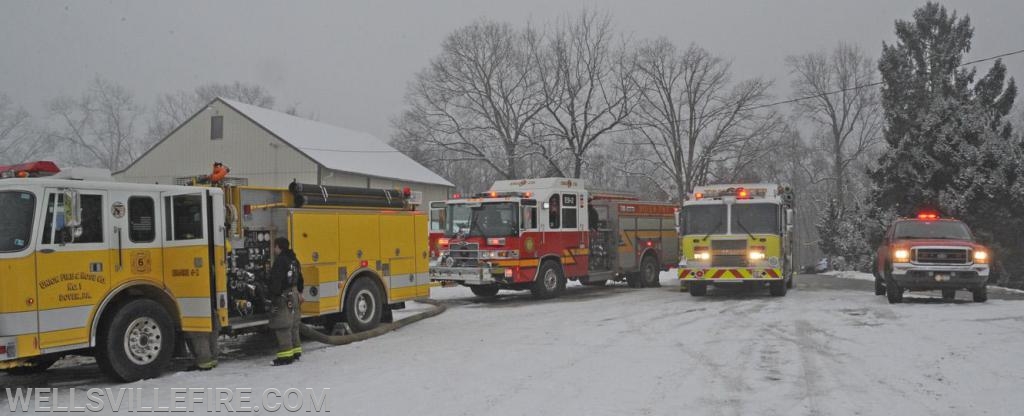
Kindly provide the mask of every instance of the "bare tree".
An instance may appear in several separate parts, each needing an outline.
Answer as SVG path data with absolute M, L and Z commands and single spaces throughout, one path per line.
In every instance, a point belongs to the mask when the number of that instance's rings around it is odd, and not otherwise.
M 24 162 L 44 153 L 49 147 L 46 140 L 38 134 L 37 130 L 33 127 L 30 114 L 23 108 L 14 104 L 7 95 L 0 93 L 0 164 Z
M 502 178 L 516 178 L 522 174 L 519 167 L 528 150 L 537 115 L 543 110 L 543 96 L 533 59 L 527 48 L 528 40 L 537 35 L 530 29 L 519 31 L 508 24 L 481 20 L 452 32 L 443 42 L 441 54 L 432 60 L 428 68 L 419 73 L 409 86 L 406 98 L 409 108 L 395 121 L 396 137 L 403 136 L 405 140 L 418 140 L 444 150 L 438 154 L 448 162 L 480 161 L 494 169 Z
M 259 85 L 235 81 L 229 84 L 215 83 L 211 83 L 199 86 L 195 89 L 195 93 L 199 101 L 205 104 L 218 97 L 225 98 L 260 107 L 267 108 L 273 108 L 275 99 L 266 89 Z
M 676 196 L 680 200 L 696 185 L 704 184 L 711 178 L 727 182 L 741 179 L 752 163 L 765 156 L 771 149 L 770 142 L 783 125 L 776 113 L 756 109 L 769 98 L 767 91 L 772 83 L 756 78 L 732 84 L 729 63 L 695 44 L 682 51 L 666 39 L 661 38 L 643 44 L 639 49 L 636 75 L 633 81 L 639 92 L 639 103 L 629 122 L 644 143 L 650 146 L 654 170 L 670 180 Z M 636 160 L 638 169 L 643 169 L 644 160 Z
M 136 158 L 145 147 L 137 131 L 137 124 L 145 109 L 136 103 L 133 95 L 125 87 L 97 77 L 86 92 L 80 98 L 62 97 L 50 101 L 49 110 L 56 126 L 49 134 L 49 138 L 68 145 L 66 157 L 79 164 L 102 167 L 115 171 L 125 166 Z
M 627 51 L 624 45 L 615 45 L 614 30 L 610 16 L 592 11 L 585 11 L 576 16 L 564 18 L 556 23 L 549 39 L 534 38 L 530 45 L 539 68 L 543 87 L 545 115 L 542 119 L 545 132 L 538 143 L 543 151 L 541 155 L 548 161 L 553 172 L 562 176 L 580 177 L 586 163 L 586 153 L 599 139 L 623 124 L 636 104 L 636 89 L 631 80 L 634 68 L 633 55 Z
M 199 86 L 192 91 L 181 91 L 162 94 L 158 96 L 151 111 L 147 134 L 147 140 L 152 143 L 160 140 L 217 97 L 225 98 L 265 108 L 273 108 L 276 99 L 264 88 L 258 85 L 236 81 L 228 84 L 216 83 L 210 83 Z M 298 105 L 293 105 L 290 109 L 298 115 Z
M 850 167 L 859 161 L 880 142 L 883 119 L 877 88 L 869 86 L 875 81 L 875 66 L 872 59 L 856 46 L 841 42 L 832 52 L 823 51 L 788 57 L 786 61 L 794 77 L 792 84 L 794 98 L 806 98 L 795 102 L 797 113 L 813 124 L 817 130 L 816 136 L 822 149 L 829 155 L 830 167 L 831 197 L 840 213 L 845 211 L 849 197 Z

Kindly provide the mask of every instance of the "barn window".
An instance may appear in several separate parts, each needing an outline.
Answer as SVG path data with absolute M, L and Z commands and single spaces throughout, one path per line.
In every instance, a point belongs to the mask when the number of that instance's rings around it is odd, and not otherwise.
M 211 140 L 223 139 L 223 116 L 219 115 L 211 117 Z

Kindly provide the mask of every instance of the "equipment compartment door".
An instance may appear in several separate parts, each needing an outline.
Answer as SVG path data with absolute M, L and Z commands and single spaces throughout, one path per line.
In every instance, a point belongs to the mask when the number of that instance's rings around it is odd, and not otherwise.
M 414 216 L 406 214 L 380 215 L 380 244 L 381 256 L 388 268 L 383 272 L 389 285 L 389 298 L 391 302 L 399 302 L 417 297 L 416 262 L 416 254 Z
M 297 257 L 302 266 L 304 285 L 302 311 L 304 315 L 318 315 L 340 311 L 338 272 L 339 240 L 338 227 L 339 215 L 332 212 L 291 212 L 290 239 Z
M 77 190 L 81 219 L 81 232 L 77 237 L 71 227 L 65 226 L 71 218 L 74 201 L 60 189 L 48 189 L 44 201 L 45 218 L 37 258 L 38 313 L 41 349 L 87 344 L 91 327 L 91 316 L 110 288 L 110 243 L 113 239 L 109 199 L 105 191 Z

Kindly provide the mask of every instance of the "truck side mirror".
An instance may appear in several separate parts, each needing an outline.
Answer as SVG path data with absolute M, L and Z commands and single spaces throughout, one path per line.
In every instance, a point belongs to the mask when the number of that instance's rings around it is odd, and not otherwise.
M 73 189 L 66 189 L 64 192 L 64 211 L 63 216 L 65 220 L 65 226 L 68 230 L 67 236 L 69 237 L 67 242 L 73 242 L 74 239 L 81 237 L 83 233 L 81 219 L 81 202 L 79 193 Z

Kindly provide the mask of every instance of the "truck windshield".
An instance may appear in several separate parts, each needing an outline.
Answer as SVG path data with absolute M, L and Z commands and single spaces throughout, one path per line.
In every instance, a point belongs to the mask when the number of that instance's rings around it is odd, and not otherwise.
M 35 197 L 32 193 L 21 191 L 0 191 L 0 229 L 0 252 L 16 252 L 24 250 L 30 241 L 35 209 Z
M 957 221 L 938 221 L 934 222 L 918 221 L 903 221 L 897 223 L 894 232 L 894 238 L 899 239 L 941 239 L 964 240 L 972 240 L 970 232 L 968 228 L 964 223 Z
M 467 236 L 488 237 L 502 237 L 516 235 L 518 228 L 518 204 L 510 202 L 501 202 L 499 203 L 484 203 L 479 205 L 461 204 L 449 205 L 447 209 L 445 232 L 446 236 L 454 236 L 459 233 Z
M 683 232 L 688 235 L 702 235 L 718 233 L 724 233 L 726 230 L 726 207 L 723 203 L 719 205 L 699 205 L 683 206 L 682 213 Z
M 779 234 L 779 217 L 777 204 L 763 203 L 745 204 L 737 203 L 732 205 L 731 220 L 731 230 L 733 234 L 763 234 L 768 233 L 775 234 Z

